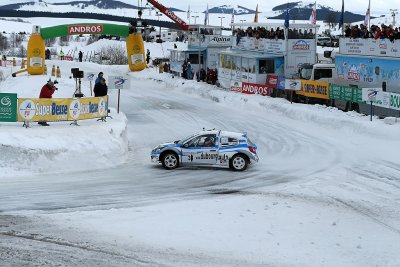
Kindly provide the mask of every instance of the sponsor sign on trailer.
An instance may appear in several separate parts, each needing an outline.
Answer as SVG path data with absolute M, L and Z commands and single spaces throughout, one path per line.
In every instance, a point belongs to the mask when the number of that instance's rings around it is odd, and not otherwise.
M 17 120 L 17 94 L 4 93 L 0 93 L 0 121 L 3 122 L 16 122 Z
M 128 77 L 126 76 L 108 76 L 108 88 L 111 89 L 129 89 L 130 86 Z
M 304 96 L 317 98 L 324 99 L 329 99 L 329 83 L 327 82 L 322 82 L 305 80 L 301 80 L 301 88 L 303 88 L 299 91 L 297 91 L 297 94 L 304 95 Z

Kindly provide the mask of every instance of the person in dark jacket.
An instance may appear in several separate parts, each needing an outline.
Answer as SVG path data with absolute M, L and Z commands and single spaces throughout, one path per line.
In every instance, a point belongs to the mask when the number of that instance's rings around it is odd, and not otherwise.
M 108 88 L 106 84 L 106 82 L 104 78 L 102 78 L 99 83 L 96 83 L 94 87 L 94 91 L 95 97 L 97 97 L 106 96 L 108 92 Z
M 78 55 L 79 59 L 79 62 L 82 62 L 83 56 L 82 50 L 81 52 L 80 50 Z
M 54 82 L 50 80 L 42 87 L 39 97 L 40 98 L 52 98 L 52 96 L 57 89 L 54 85 Z M 49 126 L 49 124 L 45 121 L 39 121 L 38 124 L 44 126 Z
M 100 83 L 101 79 L 103 79 L 103 74 L 104 76 L 103 72 L 99 72 L 98 76 L 95 81 L 95 85 L 99 83 Z

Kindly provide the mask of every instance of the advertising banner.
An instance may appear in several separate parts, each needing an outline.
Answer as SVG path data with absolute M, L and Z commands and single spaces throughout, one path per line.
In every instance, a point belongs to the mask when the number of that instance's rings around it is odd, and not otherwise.
M 363 101 L 372 102 L 382 101 L 383 99 L 383 93 L 382 88 L 362 88 L 362 99 Z
M 364 103 L 366 102 L 362 100 L 362 90 L 361 88 L 357 88 L 346 86 L 342 86 L 331 84 L 330 83 L 329 90 L 330 99 L 335 99 L 354 102 L 357 103 Z
M 281 76 L 278 76 L 278 79 L 276 88 L 282 90 L 286 89 L 285 88 L 285 77 Z
M 129 89 L 130 87 L 130 85 L 129 80 L 127 76 L 108 76 L 108 88 L 111 89 Z
M 0 122 L 16 122 L 17 120 L 17 94 L 4 93 L 0 93 Z
M 271 94 L 271 90 L 267 85 L 255 84 L 251 83 L 247 83 L 243 82 L 242 85 L 242 93 L 245 94 L 257 94 L 265 96 L 267 96 Z
M 287 79 L 286 77 L 285 82 L 284 89 L 287 90 L 297 90 L 295 91 L 301 90 L 301 80 L 297 79 Z
M 69 113 L 68 120 L 80 120 L 98 118 L 106 116 L 107 114 L 108 103 L 107 102 L 108 96 L 104 96 L 102 97 L 80 98 L 74 99 L 70 99 L 69 108 Z
M 301 88 L 303 88 L 299 91 L 297 91 L 297 94 L 304 95 L 304 96 L 317 98 L 324 99 L 329 99 L 329 83 L 327 82 L 319 82 L 315 81 L 301 80 Z
M 230 84 L 230 90 L 234 92 L 241 92 L 242 90 L 242 82 L 236 81 L 231 81 Z
M 400 94 L 385 92 L 379 92 L 378 95 L 379 95 L 379 99 L 377 99 L 374 103 L 375 106 L 377 106 L 390 109 L 399 110 L 400 110 Z
M 272 88 L 270 88 L 266 85 L 243 82 L 231 81 L 231 84 L 230 89 L 232 92 L 236 92 L 244 94 L 257 94 L 261 95 L 266 96 L 270 95 L 272 92 Z
M 376 39 L 350 38 L 342 38 L 339 44 L 339 48 L 340 54 L 356 55 L 365 56 L 374 56 L 385 57 L 383 56 L 392 57 L 400 57 L 400 51 L 398 41 L 392 42 L 387 38 L 385 38 L 374 40 Z
M 373 86 L 384 81 L 391 82 L 395 84 L 400 81 L 400 76 L 399 72 L 400 66 L 400 60 L 398 59 L 379 58 L 359 57 L 353 57 L 349 56 L 337 55 L 336 58 L 336 71 L 339 79 L 347 81 L 351 81 L 353 83 L 367 83 Z
M 342 86 L 331 84 L 330 85 L 329 91 L 330 99 L 335 99 L 349 101 L 356 102 L 358 102 L 353 99 L 353 90 L 358 88 L 355 88 L 347 86 Z
M 18 98 L 18 121 L 61 121 L 68 120 L 68 113 L 69 99 L 55 99 L 33 98 Z
M 108 102 L 107 104 L 108 96 L 102 97 L 81 98 L 73 99 L 55 99 L 33 98 L 18 98 L 18 121 L 24 122 L 25 121 L 66 121 L 90 119 L 103 117 L 107 115 Z
M 268 74 L 267 77 L 266 81 L 266 85 L 271 88 L 276 88 L 278 83 L 278 75 Z
M 87 81 L 94 81 L 97 77 L 97 75 L 95 73 L 91 72 L 85 72 L 85 77 Z

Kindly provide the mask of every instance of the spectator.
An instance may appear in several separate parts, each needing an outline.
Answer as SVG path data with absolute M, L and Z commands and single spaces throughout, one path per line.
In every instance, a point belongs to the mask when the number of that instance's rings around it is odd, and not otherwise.
M 182 77 L 185 78 L 187 77 L 187 64 L 186 59 L 182 65 Z
M 169 66 L 168 62 L 165 62 L 164 66 L 163 69 L 164 67 L 164 72 L 167 73 L 169 72 Z
M 99 97 L 106 96 L 108 92 L 108 86 L 106 84 L 106 80 L 103 78 L 101 78 L 99 83 L 95 84 L 94 89 L 94 91 L 95 97 Z
M 192 67 L 190 62 L 188 62 L 187 67 L 187 78 L 188 80 L 191 79 L 192 73 Z
M 78 58 L 79 56 L 79 62 L 82 62 L 83 55 L 82 51 L 79 51 Z
M 42 87 L 42 88 L 40 92 L 39 98 L 52 98 L 52 96 L 57 89 L 54 85 L 54 82 L 50 80 Z M 38 124 L 44 126 L 48 126 L 50 125 L 46 122 L 48 121 L 39 121 Z
M 99 72 L 98 76 L 95 81 L 95 85 L 99 83 L 100 83 L 101 79 L 103 79 L 103 72 Z
M 51 58 L 51 53 L 49 49 L 47 48 L 45 52 L 45 59 L 46 59 L 50 60 Z
M 63 53 L 62 48 L 59 54 L 61 60 L 64 60 L 64 51 Z
M 146 56 L 146 61 L 148 65 L 150 61 L 151 56 L 150 58 L 150 51 L 151 50 L 147 49 Z

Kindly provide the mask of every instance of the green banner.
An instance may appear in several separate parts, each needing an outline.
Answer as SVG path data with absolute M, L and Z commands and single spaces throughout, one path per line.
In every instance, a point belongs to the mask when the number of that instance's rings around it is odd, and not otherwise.
M 128 25 L 121 25 L 102 23 L 78 23 L 76 24 L 68 24 L 49 27 L 43 28 L 41 30 L 41 34 L 44 39 L 54 38 L 63 36 L 85 34 L 89 34 L 110 35 L 126 37 L 129 35 L 129 29 Z
M 0 93 L 0 122 L 16 122 L 17 120 L 17 94 L 4 93 Z
M 337 99 L 341 100 L 354 102 L 359 103 L 364 103 L 364 101 L 362 101 L 362 90 L 359 88 L 355 88 L 347 86 L 341 86 L 332 84 L 331 83 L 329 93 L 330 91 L 330 99 Z

